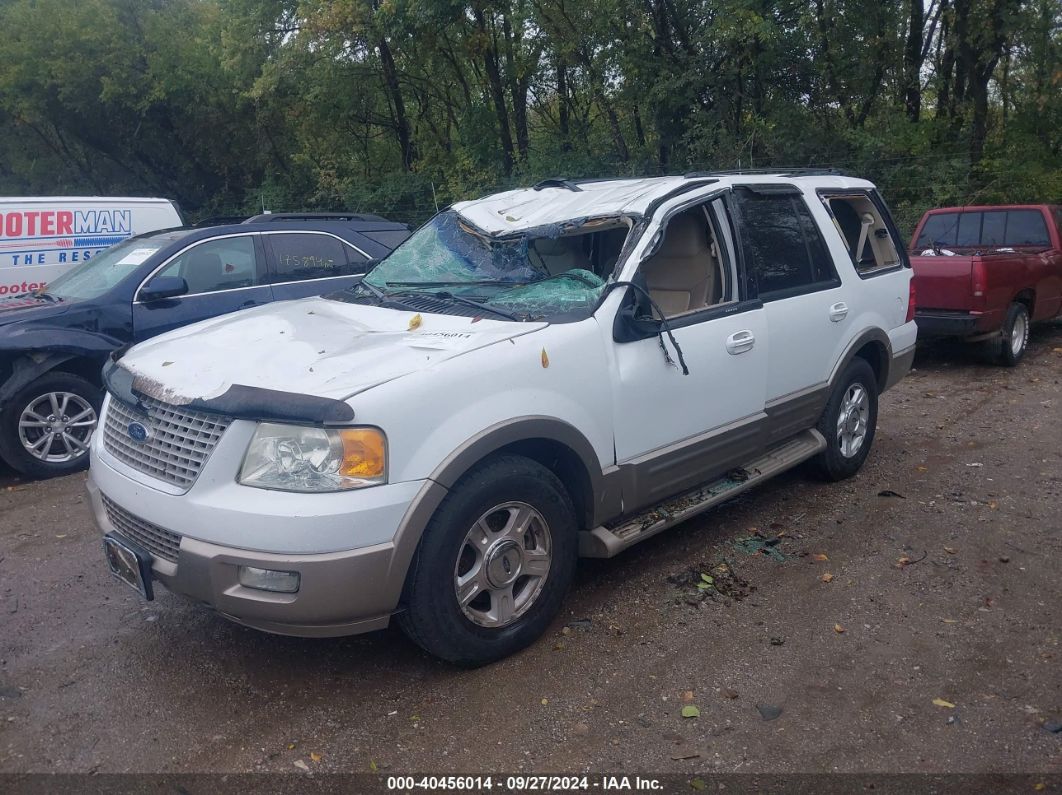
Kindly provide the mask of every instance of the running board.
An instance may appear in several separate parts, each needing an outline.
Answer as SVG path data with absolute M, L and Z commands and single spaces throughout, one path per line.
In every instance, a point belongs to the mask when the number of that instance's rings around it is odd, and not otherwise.
M 579 554 L 583 557 L 605 558 L 612 557 L 634 545 L 745 491 L 779 473 L 795 466 L 826 449 L 826 440 L 817 430 L 811 429 L 775 446 L 756 459 L 712 482 L 665 501 L 633 517 L 621 520 L 612 526 L 601 526 L 579 534 Z M 737 472 L 741 472 L 748 477 L 735 477 Z

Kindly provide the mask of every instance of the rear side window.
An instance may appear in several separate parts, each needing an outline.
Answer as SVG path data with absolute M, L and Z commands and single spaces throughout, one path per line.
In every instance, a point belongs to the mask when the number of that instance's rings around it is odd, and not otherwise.
M 817 225 L 801 197 L 787 194 L 758 194 L 752 191 L 740 189 L 735 192 L 742 222 L 742 244 L 747 268 L 758 285 L 759 296 L 765 300 L 830 287 L 837 283 L 837 278 Z
M 279 283 L 345 276 L 363 273 L 366 269 L 368 259 L 330 235 L 302 233 L 285 233 L 281 234 L 269 234 L 265 236 L 273 257 L 276 272 L 271 275 L 271 283 Z

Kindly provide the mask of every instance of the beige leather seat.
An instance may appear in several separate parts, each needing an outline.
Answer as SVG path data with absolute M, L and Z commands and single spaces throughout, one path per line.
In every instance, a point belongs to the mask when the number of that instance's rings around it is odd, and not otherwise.
M 675 216 L 667 225 L 664 239 L 657 253 L 643 264 L 642 271 L 646 278 L 650 295 L 667 317 L 708 306 L 710 296 L 714 296 L 716 264 L 711 252 L 707 224 L 701 209 Z
M 532 245 L 531 259 L 545 269 L 551 277 L 576 268 L 591 270 L 590 262 L 582 250 L 579 238 L 575 237 L 563 237 L 555 239 L 543 238 L 535 240 Z

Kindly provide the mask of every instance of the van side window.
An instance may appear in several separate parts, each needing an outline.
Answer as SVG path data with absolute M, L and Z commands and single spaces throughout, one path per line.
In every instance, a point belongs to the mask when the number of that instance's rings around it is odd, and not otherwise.
M 248 235 L 210 240 L 196 245 L 182 253 L 159 272 L 158 277 L 183 277 L 188 285 L 188 295 L 198 294 L 256 286 L 262 283 L 261 271 L 256 254 L 253 237 Z
M 882 270 L 890 269 L 902 265 L 898 245 L 886 223 L 885 217 L 869 194 L 846 192 L 835 195 L 824 193 L 821 198 L 831 213 L 835 228 L 841 237 L 857 271 L 861 276 Z M 959 236 L 969 233 L 960 225 Z M 979 226 L 972 231 L 975 236 L 980 235 Z
M 839 283 L 823 239 L 807 206 L 800 196 L 788 194 L 759 194 L 752 191 L 739 189 L 735 193 L 741 217 L 741 241 L 747 267 L 758 285 L 759 296 L 763 301 L 834 287 Z
M 264 235 L 272 253 L 276 272 L 270 276 L 270 283 L 278 283 L 344 276 L 365 272 L 369 260 L 330 235 L 305 233 L 283 233 Z

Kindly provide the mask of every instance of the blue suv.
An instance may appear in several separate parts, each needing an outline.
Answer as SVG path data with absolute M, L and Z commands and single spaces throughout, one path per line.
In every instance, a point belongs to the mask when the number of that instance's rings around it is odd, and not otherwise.
M 265 303 L 329 293 L 349 287 L 410 234 L 408 227 L 371 214 L 289 214 L 258 215 L 241 223 L 167 230 L 131 238 L 96 255 L 37 291 L 0 300 L 0 457 L 16 470 L 29 476 L 44 477 L 69 473 L 87 465 L 88 441 L 95 427 L 102 397 L 100 374 L 105 359 L 114 350 L 188 324 Z

